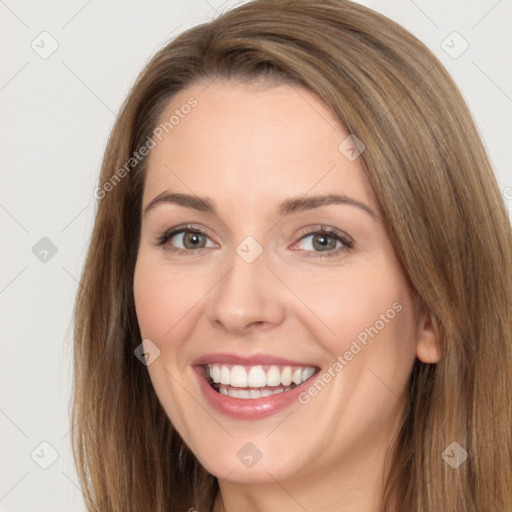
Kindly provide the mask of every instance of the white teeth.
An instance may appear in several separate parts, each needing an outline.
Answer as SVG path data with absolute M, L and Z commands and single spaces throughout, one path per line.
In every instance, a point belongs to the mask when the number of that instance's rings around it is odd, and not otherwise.
M 247 379 L 249 387 L 262 387 L 266 386 L 266 381 L 267 377 L 266 373 L 261 366 L 253 366 L 250 370 L 248 375 L 248 379 Z
M 281 376 L 281 380 L 283 385 L 286 386 L 290 385 L 292 381 L 292 370 L 290 366 L 286 366 L 283 370 Z
M 224 364 L 221 368 L 220 373 L 220 381 L 218 381 L 222 384 L 228 385 L 230 384 L 230 380 L 231 374 L 230 369 L 226 366 Z
M 281 372 L 280 372 L 278 367 L 277 366 L 273 366 L 267 371 L 266 376 L 266 385 L 269 386 L 277 386 L 281 384 Z
M 212 365 L 214 366 L 210 367 L 210 376 L 215 383 L 219 383 L 220 381 L 220 367 L 217 365 Z
M 219 388 L 219 393 L 228 396 L 235 398 L 246 399 L 256 399 L 288 391 L 292 388 L 289 387 L 280 387 L 277 389 L 273 390 L 267 387 L 263 388 L 251 388 L 247 389 L 235 388 L 230 386 L 220 385 Z
M 287 387 L 293 384 L 298 385 L 306 381 L 315 374 L 315 368 L 311 366 L 296 367 L 271 365 L 264 368 L 260 365 L 243 367 L 242 365 L 214 364 L 208 364 L 206 367 L 206 373 L 214 383 L 237 388 L 254 388 L 258 389 L 267 386 L 271 387 L 282 386 Z
M 244 367 L 239 365 L 234 365 L 231 370 L 230 382 L 228 382 L 231 386 L 244 388 L 248 386 L 248 378 L 247 373 Z
M 301 377 L 303 382 L 307 380 L 315 373 L 314 368 L 308 367 L 307 367 L 302 370 L 302 374 Z

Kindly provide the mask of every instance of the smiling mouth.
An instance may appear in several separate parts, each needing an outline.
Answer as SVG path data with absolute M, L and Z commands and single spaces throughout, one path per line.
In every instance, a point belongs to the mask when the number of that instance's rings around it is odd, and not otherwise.
M 289 391 L 304 383 L 317 373 L 318 369 L 312 366 L 294 366 L 264 365 L 248 366 L 224 364 L 205 364 L 204 369 L 204 376 L 209 384 L 216 392 L 229 397 L 244 399 L 256 399 Z

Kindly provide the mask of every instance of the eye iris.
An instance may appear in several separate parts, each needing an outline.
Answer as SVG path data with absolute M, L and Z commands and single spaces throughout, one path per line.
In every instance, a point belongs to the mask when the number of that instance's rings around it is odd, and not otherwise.
M 202 235 L 198 233 L 188 231 L 190 232 L 185 232 L 185 233 L 183 237 L 183 242 L 185 247 L 193 249 L 197 248 L 201 248 L 205 246 L 205 243 L 204 236 L 201 244 L 200 239 Z M 187 246 L 188 242 L 192 242 L 190 246 Z
M 323 234 L 318 234 L 313 237 L 313 245 L 317 250 L 318 246 L 314 242 L 318 240 L 320 244 L 319 247 L 322 249 L 335 249 L 336 247 L 336 239 L 333 237 L 329 235 Z M 331 242 L 330 244 L 326 241 L 330 238 Z

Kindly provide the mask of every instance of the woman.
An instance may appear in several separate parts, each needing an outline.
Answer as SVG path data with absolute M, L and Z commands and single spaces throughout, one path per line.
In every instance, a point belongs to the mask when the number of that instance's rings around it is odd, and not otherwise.
M 511 355 L 512 238 L 507 214 L 492 170 L 469 112 L 451 78 L 427 48 L 398 25 L 362 6 L 342 0 L 316 2 L 256 0 L 185 32 L 157 53 L 136 81 L 110 138 L 96 195 L 99 207 L 75 308 L 74 454 L 89 511 L 249 510 L 481 511 L 512 510 Z

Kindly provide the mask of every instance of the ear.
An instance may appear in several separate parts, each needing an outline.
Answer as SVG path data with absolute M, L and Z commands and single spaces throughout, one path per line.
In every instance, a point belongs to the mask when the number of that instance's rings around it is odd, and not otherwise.
M 423 306 L 418 318 L 418 331 L 416 355 L 419 360 L 425 363 L 438 363 L 442 357 L 442 349 L 439 337 L 439 331 L 435 317 L 427 308 Z

